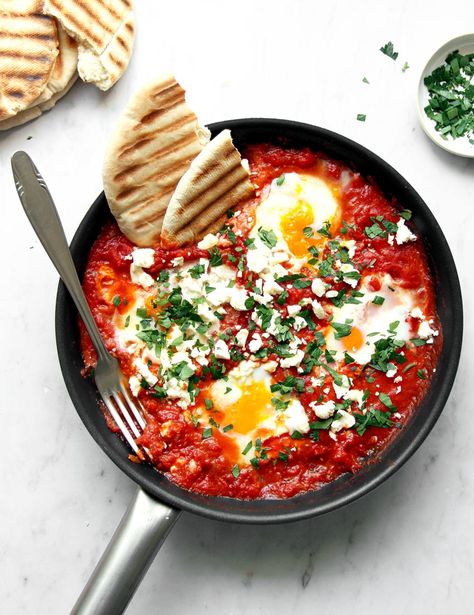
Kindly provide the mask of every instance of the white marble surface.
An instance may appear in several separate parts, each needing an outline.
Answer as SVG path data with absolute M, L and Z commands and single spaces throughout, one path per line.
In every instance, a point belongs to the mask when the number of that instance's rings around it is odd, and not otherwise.
M 189 90 L 189 100 L 204 122 L 248 116 L 287 117 L 328 127 L 361 142 L 395 166 L 423 196 L 438 219 L 453 250 L 462 283 L 467 318 L 463 356 L 454 389 L 442 417 L 424 445 L 397 475 L 365 499 L 326 517 L 284 526 L 253 527 L 223 524 L 184 514 L 170 535 L 129 608 L 129 613 L 216 614 L 338 613 L 435 614 L 472 612 L 474 480 L 474 412 L 472 391 L 474 286 L 471 260 L 474 219 L 474 162 L 450 156 L 429 142 L 418 125 L 414 98 L 418 73 L 435 48 L 473 24 L 474 5 L 468 0 L 449 5 L 440 1 L 317 1 L 163 2 L 137 0 L 138 37 L 134 56 L 126 76 L 107 95 L 79 82 L 57 108 L 35 122 L 0 136 L 0 193 L 4 222 L 0 227 L 1 258 L 3 265 L 0 317 L 2 345 L 0 418 L 2 443 L 0 518 L 0 613 L 61 615 L 70 609 L 130 500 L 134 487 L 103 454 L 84 429 L 65 390 L 56 355 L 54 335 L 54 306 L 57 277 L 28 224 L 14 192 L 8 159 L 16 149 L 25 149 L 33 156 L 51 188 L 69 238 L 101 188 L 100 167 L 107 135 L 132 90 L 160 71 L 174 71 Z M 390 39 L 401 55 L 395 63 L 377 50 Z M 367 113 L 366 123 L 355 121 L 356 113 Z M 405 60 L 411 65 L 406 74 L 400 71 Z

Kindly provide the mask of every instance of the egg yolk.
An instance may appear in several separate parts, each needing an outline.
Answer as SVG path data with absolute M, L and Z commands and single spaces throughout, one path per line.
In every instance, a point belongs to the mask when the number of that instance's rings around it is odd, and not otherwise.
M 345 349 L 350 352 L 354 352 L 360 349 L 364 342 L 364 338 L 362 333 L 360 329 L 356 327 L 352 327 L 351 333 L 343 338 L 342 337 L 342 342 Z
M 245 434 L 250 432 L 273 414 L 273 409 L 271 405 L 271 393 L 264 382 L 254 381 L 250 385 L 241 387 L 242 394 L 238 400 L 230 406 L 221 410 L 225 416 L 225 424 L 233 424 L 233 430 L 241 434 Z
M 326 236 L 317 233 L 317 230 L 313 231 L 313 237 L 307 237 L 304 232 L 304 229 L 311 226 L 314 222 L 314 214 L 312 206 L 307 202 L 299 199 L 298 203 L 283 216 L 280 221 L 280 229 L 283 237 L 293 255 L 298 258 L 309 257 L 312 255 L 307 250 L 312 246 L 322 249 L 327 240 Z M 332 219 L 330 230 L 333 232 L 336 224 Z

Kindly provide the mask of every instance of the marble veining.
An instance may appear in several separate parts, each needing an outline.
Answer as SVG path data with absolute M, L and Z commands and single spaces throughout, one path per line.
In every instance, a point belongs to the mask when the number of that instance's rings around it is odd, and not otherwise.
M 135 487 L 100 451 L 82 425 L 65 390 L 55 350 L 54 311 L 57 276 L 27 222 L 16 197 L 8 160 L 14 151 L 24 148 L 35 159 L 53 194 L 69 238 L 101 189 L 101 163 L 106 142 L 118 113 L 133 90 L 155 74 L 172 70 L 187 88 L 189 101 L 205 123 L 233 117 L 283 117 L 312 123 L 338 131 L 372 149 L 400 171 L 428 203 L 444 231 L 456 260 L 463 290 L 466 321 L 463 353 L 456 383 L 441 418 L 422 447 L 396 475 L 365 498 L 327 516 L 288 525 L 259 527 L 220 523 L 186 514 L 178 521 L 130 605 L 130 615 L 148 613 L 250 615 L 293 613 L 416 615 L 472 612 L 474 476 L 472 471 L 474 419 L 472 396 L 474 279 L 470 262 L 474 219 L 474 161 L 451 156 L 427 140 L 416 120 L 415 95 L 419 72 L 436 47 L 468 28 L 474 17 L 474 5 L 466 0 L 456 3 L 455 19 L 441 0 L 416 2 L 383 0 L 316 2 L 310 0 L 225 3 L 215 1 L 159 3 L 136 0 L 138 37 L 132 62 L 125 76 L 107 95 L 79 82 L 56 108 L 33 123 L 0 135 L 0 190 L 4 219 L 0 232 L 3 269 L 0 314 L 2 348 L 0 419 L 2 427 L 2 459 L 0 513 L 0 612 L 7 615 L 36 614 L 60 615 L 69 611 L 123 514 Z M 395 63 L 378 51 L 390 39 L 400 55 Z M 366 122 L 355 121 L 358 113 L 366 113 Z M 401 72 L 405 60 L 411 68 Z

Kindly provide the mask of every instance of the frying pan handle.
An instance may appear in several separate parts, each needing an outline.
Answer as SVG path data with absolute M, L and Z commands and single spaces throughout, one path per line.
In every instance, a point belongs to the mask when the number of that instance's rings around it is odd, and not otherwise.
M 148 495 L 139 488 L 135 495 L 104 553 L 72 610 L 70 615 L 117 615 L 123 613 L 162 544 L 179 516 L 180 511 L 159 502 Z

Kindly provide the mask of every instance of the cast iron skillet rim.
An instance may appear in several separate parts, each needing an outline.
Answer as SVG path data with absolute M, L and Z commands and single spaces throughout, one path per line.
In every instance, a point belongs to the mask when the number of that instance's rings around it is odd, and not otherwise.
M 210 507 L 190 501 L 189 492 L 178 488 L 182 495 L 172 495 L 147 476 L 140 476 L 139 466 L 132 463 L 124 456 L 117 455 L 96 427 L 95 422 L 80 406 L 71 372 L 67 364 L 69 351 L 68 336 L 61 324 L 63 314 L 67 304 L 67 291 L 60 280 L 56 304 L 56 336 L 58 353 L 63 377 L 76 409 L 88 431 L 112 461 L 133 480 L 152 496 L 174 507 L 221 521 L 262 524 L 290 522 L 324 514 L 348 504 L 375 489 L 404 464 L 418 448 L 434 426 L 448 398 L 458 366 L 462 340 L 462 301 L 459 281 L 452 255 L 442 232 L 430 210 L 418 194 L 395 169 L 369 150 L 353 141 L 329 130 L 307 124 L 281 119 L 253 118 L 219 122 L 208 125 L 214 134 L 224 129 L 273 130 L 276 134 L 290 130 L 301 133 L 311 133 L 327 140 L 333 140 L 346 149 L 374 162 L 391 180 L 409 191 L 418 204 L 423 216 L 435 230 L 436 240 L 445 254 L 451 282 L 451 301 L 456 315 L 455 336 L 451 341 L 451 352 L 449 363 L 444 369 L 444 377 L 440 385 L 439 394 L 428 418 L 392 464 L 382 467 L 381 462 L 377 463 L 378 471 L 371 479 L 357 488 L 341 494 L 326 504 L 298 509 L 298 499 L 304 499 L 305 494 L 291 498 L 298 510 L 291 512 L 263 514 L 219 510 L 212 508 L 212 499 L 217 500 L 224 505 L 237 500 L 209 497 Z M 98 209 L 105 198 L 102 192 L 87 213 L 78 228 L 71 243 L 72 253 L 89 220 L 94 218 Z M 99 413 L 98 420 L 104 420 Z

